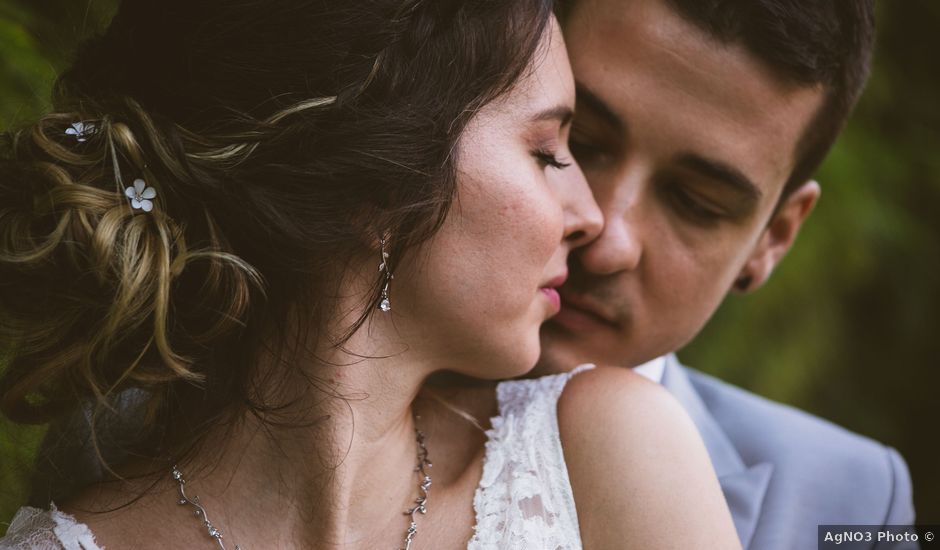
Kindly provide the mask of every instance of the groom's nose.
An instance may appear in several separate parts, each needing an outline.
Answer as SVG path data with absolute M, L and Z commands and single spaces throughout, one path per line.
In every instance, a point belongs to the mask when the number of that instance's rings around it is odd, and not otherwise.
M 595 196 L 604 218 L 604 225 L 600 234 L 592 241 L 578 251 L 579 260 L 586 272 L 597 275 L 610 275 L 623 271 L 631 271 L 637 268 L 643 255 L 642 229 L 644 221 L 644 211 L 641 201 L 641 186 L 622 181 L 607 189 L 595 187 Z

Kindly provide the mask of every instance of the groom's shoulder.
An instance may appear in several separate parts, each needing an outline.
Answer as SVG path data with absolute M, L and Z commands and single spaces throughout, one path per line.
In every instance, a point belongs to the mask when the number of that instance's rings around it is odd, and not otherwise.
M 899 494 L 910 490 L 909 471 L 903 459 L 896 450 L 870 438 L 850 431 L 831 422 L 791 406 L 770 400 L 691 368 L 683 367 L 705 407 L 747 463 L 772 462 L 778 475 L 792 474 L 793 478 L 817 485 L 819 489 L 836 486 L 868 487 L 866 492 L 880 494 L 888 498 L 904 498 Z
M 884 454 L 885 446 L 870 438 L 850 431 L 834 423 L 794 407 L 768 399 L 692 368 L 684 367 L 692 384 L 706 408 L 729 436 L 750 436 L 750 440 L 756 439 L 771 447 L 784 447 L 780 451 L 791 449 L 795 452 L 808 446 L 827 448 L 839 454 Z

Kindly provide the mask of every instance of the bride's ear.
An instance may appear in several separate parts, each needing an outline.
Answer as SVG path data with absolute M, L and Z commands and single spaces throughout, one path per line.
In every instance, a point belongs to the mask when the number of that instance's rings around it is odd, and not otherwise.
M 378 254 L 383 248 L 387 249 L 391 240 L 391 233 L 389 229 L 381 229 L 377 227 L 370 227 L 364 234 L 368 249 Z
M 789 194 L 783 201 L 763 232 L 757 244 L 736 279 L 732 291 L 742 293 L 750 292 L 760 287 L 768 280 L 774 269 L 793 245 L 803 223 L 815 207 L 821 194 L 821 188 L 816 180 L 809 180 Z
M 389 242 L 391 237 L 390 232 L 391 223 L 386 209 L 374 204 L 367 204 L 360 207 L 349 223 L 351 230 L 359 234 L 362 246 L 378 255 L 382 247 L 382 240 Z

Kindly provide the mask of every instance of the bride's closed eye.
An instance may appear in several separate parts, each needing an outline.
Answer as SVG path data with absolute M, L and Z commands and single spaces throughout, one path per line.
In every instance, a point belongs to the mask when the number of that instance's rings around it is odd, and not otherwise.
M 533 151 L 533 156 L 545 167 L 549 166 L 556 169 L 563 169 L 571 166 L 571 162 L 559 160 L 557 153 L 544 148 L 540 148 Z
M 544 109 L 536 113 L 530 120 L 534 124 L 530 143 L 533 147 L 532 155 L 543 168 L 551 167 L 560 170 L 571 166 L 572 162 L 570 158 L 559 158 L 559 149 L 567 150 L 567 138 L 570 125 L 573 118 L 573 110 L 571 106 L 562 102 L 552 107 Z

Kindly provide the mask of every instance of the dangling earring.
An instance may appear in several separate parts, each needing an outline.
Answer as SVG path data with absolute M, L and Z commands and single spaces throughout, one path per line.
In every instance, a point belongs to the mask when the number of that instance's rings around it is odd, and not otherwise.
M 383 236 L 380 240 L 382 260 L 377 270 L 384 273 L 384 284 L 381 293 L 381 300 L 378 307 L 382 312 L 389 312 L 391 309 L 388 291 L 389 292 L 390 281 L 394 278 L 391 272 L 388 260 L 389 260 L 389 255 L 386 248 L 387 242 L 387 238 Z

